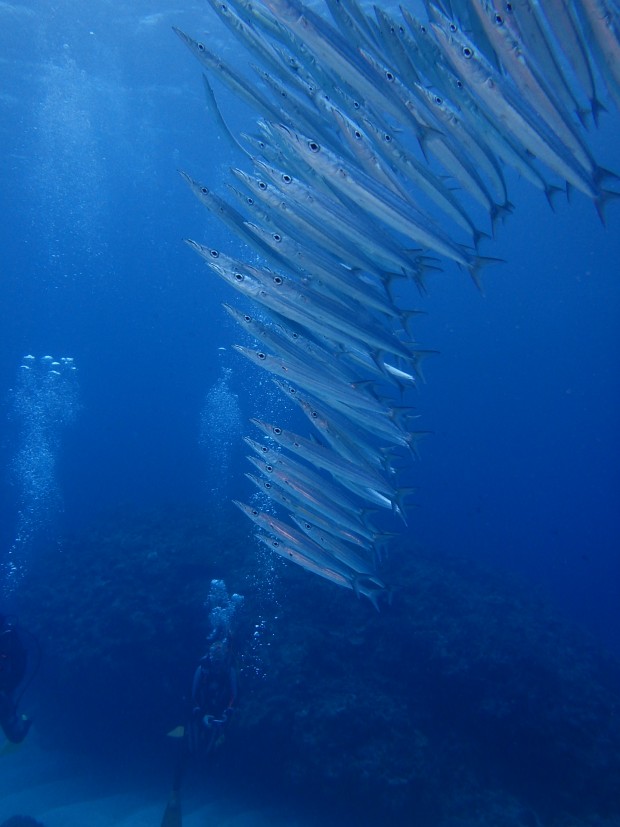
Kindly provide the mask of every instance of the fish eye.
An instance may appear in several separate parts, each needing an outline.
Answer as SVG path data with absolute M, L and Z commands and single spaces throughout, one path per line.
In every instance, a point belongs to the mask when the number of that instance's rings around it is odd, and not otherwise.
M 499 26 L 502 26 L 504 22 L 503 17 L 499 14 L 495 14 L 494 18 L 494 22 Z
M 217 258 L 219 257 L 219 253 L 217 250 L 211 249 L 210 252 L 211 257 L 213 258 Z
M 286 184 L 292 183 L 292 177 L 288 174 L 284 174 L 280 177 L 282 177 L 282 181 Z
M 243 317 L 244 321 L 249 322 L 251 322 L 252 321 L 252 317 L 249 315 L 245 314 Z
M 463 89 L 463 83 L 459 80 L 457 80 L 455 86 L 459 89 Z
M 387 81 L 391 83 L 395 80 L 395 75 L 389 70 L 385 72 L 385 77 Z
M 268 489 L 272 488 L 272 484 L 267 481 L 264 482 L 264 486 L 267 490 Z
M 468 60 L 472 58 L 473 56 L 473 50 L 469 47 L 465 46 L 464 48 L 463 46 L 462 52 L 463 56 Z
M 197 44 L 198 51 L 205 51 L 205 47 L 203 43 L 199 42 Z
M 314 418 L 318 418 L 318 414 L 315 410 L 311 411 L 311 416 Z
M 422 34 L 426 34 L 427 32 L 427 31 L 426 27 L 422 24 L 419 26 L 419 30 Z
M 436 96 L 434 97 L 434 101 L 437 105 L 441 105 L 443 102 L 442 98 L 438 96 Z
M 392 137 L 389 133 L 385 133 L 383 137 L 384 141 L 387 143 L 391 143 L 392 141 Z
M 283 284 L 283 278 L 279 276 L 274 276 L 273 281 L 274 284 L 279 286 Z
M 255 205 L 253 204 L 255 203 L 253 198 L 251 197 L 246 197 L 246 203 L 251 206 Z
M 275 242 L 279 243 L 282 241 L 282 237 L 280 234 L 276 233 L 275 233 L 271 235 L 273 236 L 272 237 Z
M 308 148 L 309 148 L 311 152 L 316 153 L 320 151 L 320 145 L 315 141 L 309 141 L 308 144 Z
M 264 190 L 268 189 L 267 188 L 267 186 L 265 182 L 261 181 L 259 181 L 258 184 L 259 189 Z
M 258 351 L 260 352 L 257 352 L 257 357 L 261 360 L 265 360 L 266 358 L 266 354 L 262 352 Z
M 259 445 L 261 452 L 263 452 L 264 454 L 268 453 L 269 449 L 265 446 L 261 445 L 260 447 Z
M 357 101 L 353 101 L 353 105 L 354 109 L 359 110 L 360 108 L 360 103 Z
M 275 426 L 274 425 L 273 430 L 274 434 L 279 435 L 281 435 L 282 431 L 281 427 Z
M 312 528 L 311 524 L 306 522 L 305 521 L 304 526 L 308 530 Z
M 294 447 L 297 448 L 301 447 L 299 443 L 296 441 L 294 441 L 293 444 Z
M 455 33 L 457 31 L 457 27 L 454 23 L 450 23 L 449 28 L 449 30 L 453 33 Z
M 234 273 L 234 279 L 239 282 L 243 281 L 244 280 L 244 276 L 240 273 L 236 272 L 238 273 Z
M 203 194 L 208 194 L 209 192 L 208 188 L 203 186 L 203 187 L 200 188 L 200 192 Z
M 269 464 L 268 463 L 265 467 L 266 471 L 271 472 L 273 471 L 273 466 Z
M 359 130 L 355 130 L 354 133 L 353 132 L 355 138 L 359 140 L 362 138 L 362 135 L 360 131 Z
M 509 1 L 506 5 L 506 11 L 511 12 L 513 11 L 513 7 L 511 3 Z
M 289 391 L 291 395 L 295 395 L 296 393 L 296 389 L 292 387 L 289 387 Z
M 298 333 L 293 331 L 291 334 L 291 338 L 296 339 L 300 338 Z

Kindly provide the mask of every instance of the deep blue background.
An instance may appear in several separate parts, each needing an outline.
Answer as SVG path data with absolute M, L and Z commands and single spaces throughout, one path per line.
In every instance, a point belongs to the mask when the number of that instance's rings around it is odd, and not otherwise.
M 219 304 L 234 299 L 181 242 L 187 235 L 234 253 L 239 245 L 201 209 L 176 173 L 180 167 L 225 195 L 226 167 L 239 161 L 204 110 L 199 68 L 169 28 L 174 24 L 209 40 L 231 60 L 238 50 L 202 3 L 171 11 L 165 3 L 133 2 L 121 11 L 118 3 L 42 2 L 0 9 L 0 534 L 3 553 L 12 543 L 18 502 L 7 471 L 17 445 L 17 424 L 10 422 L 7 397 L 25 353 L 74 356 L 78 369 L 83 409 L 77 424 L 64 433 L 59 475 L 65 502 L 64 529 L 78 528 L 100 509 L 125 503 L 203 502 L 210 477 L 218 473 L 198 446 L 200 413 L 207 393 L 226 367 L 232 367 L 231 389 L 239 395 L 244 417 L 264 408 L 265 383 L 228 346 L 240 337 Z M 417 338 L 442 353 L 424 366 L 428 381 L 416 397 L 421 426 L 435 433 L 421 445 L 422 459 L 411 469 L 411 482 L 420 487 L 409 528 L 412 542 L 443 552 L 457 552 L 516 573 L 620 652 L 619 426 L 620 204 L 610 204 L 607 228 L 602 227 L 591 204 L 578 194 L 552 212 L 540 192 L 511 179 L 511 198 L 518 210 L 483 251 L 507 261 L 484 274 L 485 298 L 454 268 L 432 277 Z M 601 164 L 620 170 L 619 116 L 612 109 L 590 141 Z M 219 89 L 221 106 L 232 126 L 251 127 L 250 116 Z M 242 460 L 230 469 L 232 493 L 247 493 Z

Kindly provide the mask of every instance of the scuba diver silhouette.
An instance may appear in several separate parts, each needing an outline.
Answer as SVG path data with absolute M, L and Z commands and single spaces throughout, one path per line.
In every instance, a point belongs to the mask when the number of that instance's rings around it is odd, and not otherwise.
M 18 715 L 17 708 L 26 684 L 19 695 L 15 698 L 15 692 L 23 681 L 26 674 L 28 663 L 28 655 L 20 634 L 16 619 L 11 616 L 0 615 L 0 725 L 8 741 L 18 745 L 24 740 L 30 728 L 32 721 L 23 715 Z
M 191 692 L 191 707 L 186 725 L 171 732 L 181 738 L 180 749 L 173 777 L 172 791 L 160 827 L 181 827 L 182 823 L 180 796 L 182 782 L 190 760 L 207 757 L 222 740 L 225 726 L 232 715 L 237 695 L 237 671 L 230 636 L 226 636 L 211 642 L 205 655 L 201 657 L 194 673 Z

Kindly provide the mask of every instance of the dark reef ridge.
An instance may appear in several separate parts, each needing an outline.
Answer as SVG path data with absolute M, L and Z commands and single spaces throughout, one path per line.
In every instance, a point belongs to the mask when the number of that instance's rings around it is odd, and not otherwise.
M 238 711 L 211 769 L 224 777 L 234 771 L 266 791 L 298 791 L 333 808 L 354 802 L 373 824 L 450 825 L 620 825 L 620 667 L 583 634 L 567 626 L 523 585 L 461 559 L 431 557 L 422 550 L 396 549 L 385 569 L 388 582 L 392 565 L 400 581 L 392 602 L 379 613 L 368 603 L 275 560 L 277 606 L 260 587 L 255 545 L 234 513 L 222 510 L 211 519 L 194 511 L 174 509 L 147 514 L 115 513 L 101 519 L 80 537 L 66 538 L 61 549 L 47 552 L 22 585 L 18 597 L 21 622 L 39 638 L 44 654 L 42 667 L 24 703 L 33 704 L 40 738 L 97 753 L 120 739 L 138 753 L 167 749 L 165 733 L 183 721 L 183 700 L 207 632 L 206 599 L 211 578 L 224 578 L 230 591 L 242 592 L 246 599 L 237 619 L 237 645 L 242 666 Z M 267 625 L 272 635 L 257 651 L 254 636 L 257 620 L 276 615 Z

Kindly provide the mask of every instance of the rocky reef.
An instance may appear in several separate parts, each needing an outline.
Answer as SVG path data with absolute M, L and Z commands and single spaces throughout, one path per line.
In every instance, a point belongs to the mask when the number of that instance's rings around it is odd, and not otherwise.
M 178 509 L 148 514 L 112 513 L 78 537 L 65 538 L 61 551 L 51 549 L 32 570 L 19 595 L 21 621 L 39 640 L 45 656 L 27 701 L 34 703 L 40 737 L 88 751 L 128 737 L 135 752 L 165 751 L 165 733 L 181 721 L 193 669 L 206 644 L 205 601 L 212 577 L 224 578 L 230 590 L 242 592 L 246 599 L 237 619 L 237 644 L 241 666 L 239 707 L 210 769 L 225 778 L 233 773 L 278 796 L 288 790 L 338 811 L 342 807 L 358 823 L 455 827 L 470 825 L 605 827 L 620 824 L 620 667 L 583 634 L 567 626 L 522 585 L 461 559 L 429 557 L 422 549 L 398 548 L 386 565 L 386 580 L 393 565 L 399 580 L 391 603 L 378 613 L 369 603 L 276 560 L 275 603 L 257 574 L 256 547 L 234 514 L 220 511 L 217 516 Z M 270 636 L 256 642 L 256 623 L 267 617 Z

